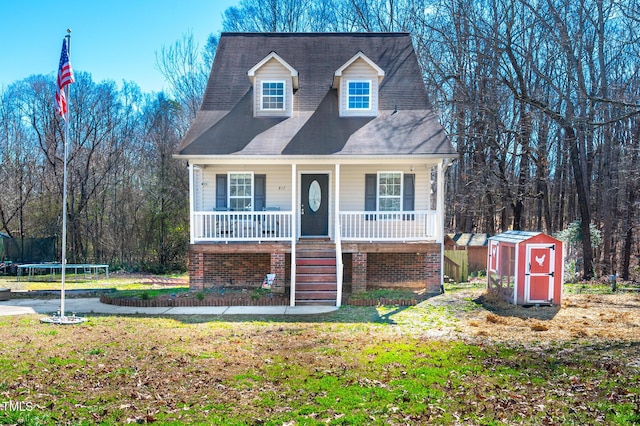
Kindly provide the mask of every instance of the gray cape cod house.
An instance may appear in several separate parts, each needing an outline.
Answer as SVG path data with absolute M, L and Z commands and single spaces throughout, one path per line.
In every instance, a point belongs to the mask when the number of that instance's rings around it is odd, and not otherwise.
M 268 273 L 272 279 L 272 291 L 290 294 L 290 305 L 313 304 L 340 305 L 344 290 L 359 291 L 374 287 L 410 287 L 438 293 L 443 277 L 444 207 L 444 172 L 449 161 L 457 155 L 429 102 L 409 33 L 222 33 L 200 110 L 174 156 L 188 161 L 190 182 L 190 242 L 189 269 L 191 289 L 235 286 L 258 287 Z

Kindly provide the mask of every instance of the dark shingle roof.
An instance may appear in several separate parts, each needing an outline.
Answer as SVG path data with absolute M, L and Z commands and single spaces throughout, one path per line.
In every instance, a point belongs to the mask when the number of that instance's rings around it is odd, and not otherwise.
M 222 33 L 201 109 L 178 149 L 177 155 L 219 155 L 232 154 L 255 155 L 394 155 L 421 154 L 452 157 L 455 153 L 428 101 L 422 78 L 409 35 L 405 33 L 366 34 L 354 33 Z M 253 90 L 246 72 L 273 51 L 299 72 L 299 88 L 294 95 L 294 112 L 291 118 L 257 118 L 253 116 L 252 105 Z M 335 71 L 355 55 L 359 50 L 386 72 L 379 89 L 379 113 L 377 117 L 339 118 L 337 90 L 331 88 Z

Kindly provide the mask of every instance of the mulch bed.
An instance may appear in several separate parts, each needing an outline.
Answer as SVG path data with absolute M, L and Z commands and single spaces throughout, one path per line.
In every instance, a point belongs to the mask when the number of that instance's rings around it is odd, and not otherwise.
M 116 297 L 105 295 L 100 295 L 100 302 L 119 306 L 138 307 L 176 307 L 199 306 L 282 306 L 290 304 L 288 295 L 280 295 L 272 294 L 256 297 L 250 294 L 235 294 L 223 295 L 207 294 L 199 296 L 196 294 L 180 294 L 175 296 L 160 296 L 148 299 L 144 299 L 137 297 Z
M 383 305 L 390 306 L 415 306 L 420 302 L 416 299 L 378 298 L 367 299 L 349 298 L 346 303 L 349 305 L 360 306 L 379 306 Z
M 269 294 L 258 297 L 252 294 L 234 292 L 229 294 L 178 293 L 172 296 L 166 295 L 145 299 L 138 297 L 122 297 L 106 295 L 100 295 L 100 302 L 118 306 L 139 307 L 175 307 L 198 306 L 287 306 L 290 302 L 289 294 Z M 373 298 L 367 299 L 347 297 L 343 300 L 345 304 L 356 306 L 414 306 L 419 303 L 419 299 L 385 298 Z

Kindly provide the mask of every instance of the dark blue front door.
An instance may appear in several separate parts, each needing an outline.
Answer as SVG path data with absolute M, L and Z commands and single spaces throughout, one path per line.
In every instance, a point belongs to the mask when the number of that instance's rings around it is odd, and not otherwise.
M 301 177 L 301 236 L 328 236 L 328 218 L 329 196 L 328 188 L 329 178 L 327 174 L 303 174 Z

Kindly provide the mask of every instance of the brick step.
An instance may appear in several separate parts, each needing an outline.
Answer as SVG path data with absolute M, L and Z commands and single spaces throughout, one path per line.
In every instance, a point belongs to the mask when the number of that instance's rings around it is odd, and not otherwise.
M 304 240 L 299 240 L 297 245 L 298 249 L 303 250 L 321 249 L 325 250 L 330 249 L 335 249 L 335 243 L 331 241 L 325 240 L 319 240 L 311 241 L 306 239 Z
M 296 259 L 311 258 L 335 258 L 336 254 L 335 250 L 296 250 Z
M 334 282 L 319 283 L 317 282 L 310 283 L 304 282 L 296 283 L 296 292 L 307 291 L 337 291 L 337 285 L 334 279 Z
M 326 300 L 296 300 L 296 306 L 336 306 L 336 302 L 335 299 L 330 299 Z
M 331 283 L 336 284 L 336 273 L 332 274 L 296 274 L 296 283 L 300 282 L 301 283 Z
M 322 265 L 331 266 L 335 267 L 336 263 L 336 259 L 334 254 L 334 256 L 330 258 L 296 258 L 296 266 L 311 265 Z
M 308 282 L 306 283 L 313 282 L 324 283 L 331 282 L 336 283 L 336 275 L 335 270 L 333 273 L 323 274 L 310 274 L 300 273 L 296 274 L 296 282 Z
M 337 291 L 331 291 L 327 290 L 323 291 L 300 291 L 296 290 L 296 302 L 300 300 L 300 301 L 305 300 L 331 300 L 331 299 L 335 302 L 337 295 Z
M 306 266 L 298 266 L 296 270 L 297 274 L 331 274 L 335 275 L 336 271 L 335 265 L 327 266 L 319 265 L 321 266 L 308 265 Z

